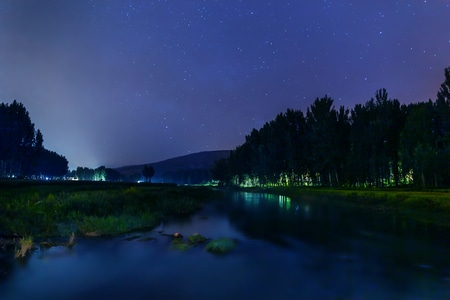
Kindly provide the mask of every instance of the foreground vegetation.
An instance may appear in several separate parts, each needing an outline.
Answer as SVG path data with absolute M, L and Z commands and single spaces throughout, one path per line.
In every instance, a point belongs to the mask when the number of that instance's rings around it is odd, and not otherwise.
M 80 182 L 60 182 L 40 183 L 29 181 L 5 181 L 0 183 L 0 234 L 4 236 L 33 237 L 37 238 L 62 237 L 69 237 L 74 233 L 78 236 L 92 236 L 115 235 L 156 226 L 167 215 L 178 215 L 189 214 L 199 209 L 209 199 L 219 195 L 214 190 L 200 187 L 180 187 L 173 185 L 156 185 Z
M 67 182 L 0 181 L 0 245 L 5 237 L 13 238 L 15 243 L 8 243 L 16 248 L 16 258 L 22 258 L 33 249 L 35 241 L 42 246 L 65 245 L 71 247 L 74 243 L 74 236 L 96 237 L 101 236 L 111 236 L 156 227 L 167 215 L 188 215 L 200 209 L 207 200 L 220 197 L 221 193 L 210 188 L 170 185 L 93 182 Z M 332 196 L 331 200 L 344 205 L 356 205 L 383 212 L 385 211 L 399 213 L 417 220 L 450 228 L 450 190 L 413 191 L 399 188 L 369 189 L 346 189 L 287 187 L 273 187 L 271 188 L 246 188 L 245 191 L 270 193 L 296 198 L 309 194 Z M 207 240 L 200 235 L 192 235 L 185 242 L 182 237 L 174 239 L 172 247 L 184 251 Z M 206 250 L 216 253 L 226 252 L 234 248 L 234 242 L 226 240 L 218 240 L 208 242 Z

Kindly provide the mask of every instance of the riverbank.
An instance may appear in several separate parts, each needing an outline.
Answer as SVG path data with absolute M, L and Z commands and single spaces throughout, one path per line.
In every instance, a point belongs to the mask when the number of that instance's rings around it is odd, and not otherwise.
M 72 235 L 89 237 L 112 236 L 155 227 L 166 217 L 170 215 L 188 215 L 200 209 L 205 202 L 221 196 L 220 192 L 211 188 L 155 184 L 111 183 L 99 182 L 71 182 L 1 181 L 0 186 L 0 235 L 3 241 L 2 247 L 16 246 L 19 241 L 32 237 L 35 242 L 40 242 L 48 240 L 68 240 Z
M 210 187 L 179 186 L 168 184 L 147 184 L 92 182 L 47 182 L 25 181 L 0 181 L 0 247 L 16 248 L 24 239 L 32 237 L 35 243 L 69 243 L 71 237 L 88 237 L 113 236 L 153 228 L 169 215 L 189 215 L 200 209 L 205 202 L 222 196 L 221 192 Z M 299 200 L 304 194 L 330 196 L 330 200 L 338 204 L 358 206 L 371 210 L 375 213 L 392 213 L 399 214 L 423 223 L 427 223 L 450 229 L 450 194 L 449 190 L 425 191 L 414 191 L 398 189 L 344 189 L 285 187 L 253 188 L 238 189 L 249 192 L 259 192 L 277 194 Z
M 450 258 L 448 254 L 449 232 L 435 232 L 431 226 L 422 226 L 406 219 L 377 214 L 351 207 L 347 204 L 335 205 L 326 197 L 311 195 L 293 199 L 265 194 L 250 194 L 230 191 L 217 201 L 206 202 L 202 210 L 187 217 L 172 217 L 152 230 L 105 238 L 87 238 L 75 237 L 75 247 L 60 246 L 45 250 L 40 244 L 38 250 L 14 261 L 12 254 L 1 255 L 0 274 L 1 296 L 7 299 L 81 299 L 99 295 L 105 298 L 129 298 L 144 299 L 150 295 L 158 299 L 227 299 L 231 298 L 282 299 L 296 299 L 300 295 L 307 299 L 447 299 L 450 270 Z M 206 248 L 207 243 L 226 237 L 236 243 L 225 243 L 234 249 L 226 255 L 209 253 Z M 184 238 L 179 240 L 160 232 L 182 234 Z M 203 243 L 195 244 L 190 241 L 198 241 L 207 238 Z M 70 242 L 68 237 L 61 242 Z
M 271 193 L 286 196 L 292 198 L 299 198 L 305 195 L 319 195 L 330 196 L 333 201 L 343 205 L 353 205 L 372 210 L 377 213 L 392 212 L 401 214 L 418 221 L 437 225 L 450 228 L 450 190 L 438 190 L 416 191 L 405 189 L 396 188 L 376 189 L 349 189 L 293 187 L 272 187 L 268 188 L 244 188 L 239 190 L 251 192 L 258 192 Z

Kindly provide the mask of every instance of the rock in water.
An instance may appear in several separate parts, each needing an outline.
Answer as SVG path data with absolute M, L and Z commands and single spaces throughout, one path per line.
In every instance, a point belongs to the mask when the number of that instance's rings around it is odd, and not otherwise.
M 225 238 L 221 238 L 219 239 L 213 240 L 206 245 L 205 249 L 210 252 L 219 254 L 228 252 L 234 249 L 236 245 L 236 243 L 231 239 Z

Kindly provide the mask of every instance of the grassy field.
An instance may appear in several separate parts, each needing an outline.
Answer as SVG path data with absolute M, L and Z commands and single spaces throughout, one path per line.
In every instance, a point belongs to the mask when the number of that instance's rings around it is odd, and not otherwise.
M 4 236 L 8 235 L 31 236 L 36 238 L 67 237 L 74 233 L 78 236 L 91 236 L 114 235 L 125 233 L 136 230 L 155 227 L 167 215 L 178 215 L 189 214 L 201 208 L 205 201 L 219 196 L 218 192 L 211 189 L 199 187 L 180 187 L 173 185 L 163 185 L 120 183 L 90 182 L 66 182 L 6 181 L 1 181 L 0 186 L 0 234 Z

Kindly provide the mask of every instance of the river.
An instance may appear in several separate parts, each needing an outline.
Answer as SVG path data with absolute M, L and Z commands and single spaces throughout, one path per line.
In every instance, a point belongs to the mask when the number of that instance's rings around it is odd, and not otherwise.
M 76 239 L 77 244 L 71 249 L 62 246 L 37 250 L 24 260 L 17 260 L 3 252 L 0 257 L 0 299 L 249 299 L 450 299 L 450 238 L 448 230 L 430 227 L 391 213 L 380 213 L 342 205 L 335 205 L 335 201 L 326 197 L 306 196 L 295 199 L 273 195 L 236 192 L 227 194 L 225 199 L 209 203 L 198 213 L 186 218 L 168 219 L 152 231 L 112 238 Z M 224 237 L 234 239 L 238 244 L 232 252 L 223 255 L 211 254 L 201 244 L 182 252 L 171 248 L 171 237 L 162 235 L 161 231 L 168 233 L 180 232 L 185 237 L 196 232 L 212 239 Z

